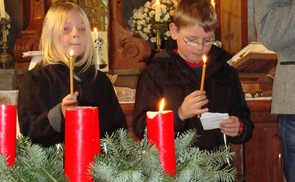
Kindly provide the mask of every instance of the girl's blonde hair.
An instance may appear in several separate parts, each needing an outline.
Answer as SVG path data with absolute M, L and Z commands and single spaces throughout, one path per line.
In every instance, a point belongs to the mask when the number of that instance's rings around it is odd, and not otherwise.
M 198 24 L 205 30 L 205 32 L 213 31 L 216 29 L 217 23 L 217 17 L 216 12 L 213 6 L 211 5 L 210 0 L 180 0 L 176 8 L 175 13 L 173 17 L 173 23 L 177 26 L 179 30 L 186 27 L 191 26 Z
M 84 72 L 91 66 L 97 67 L 96 62 L 96 54 L 91 35 L 90 23 L 86 14 L 84 10 L 79 6 L 73 3 L 69 2 L 63 3 L 57 3 L 51 6 L 46 15 L 43 24 L 41 39 L 39 47 L 43 54 L 43 58 L 40 64 L 44 66 L 51 64 L 60 64 L 64 63 L 65 65 L 69 65 L 69 56 L 62 44 L 62 37 L 66 20 L 69 12 L 74 11 L 78 13 L 82 19 L 85 25 L 86 41 L 86 46 L 84 54 L 79 58 L 79 61 L 75 61 L 75 66 L 81 67 L 80 72 Z

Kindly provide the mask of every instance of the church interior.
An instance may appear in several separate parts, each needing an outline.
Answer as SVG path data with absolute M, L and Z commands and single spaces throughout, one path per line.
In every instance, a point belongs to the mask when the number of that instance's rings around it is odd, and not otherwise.
M 235 152 L 234 163 L 238 173 L 237 181 L 268 181 L 279 182 L 284 181 L 282 152 L 281 145 L 277 136 L 278 131 L 277 116 L 270 113 L 272 88 L 277 60 L 276 53 L 266 49 L 259 41 L 255 28 L 254 9 L 253 0 L 215 0 L 215 6 L 218 18 L 218 25 L 215 34 L 220 46 L 234 56 L 228 63 L 238 70 L 243 89 L 249 107 L 251 111 L 251 118 L 255 125 L 252 139 L 247 143 L 239 145 L 231 144 L 231 148 Z M 132 134 L 132 120 L 136 86 L 139 74 L 146 65 L 146 61 L 160 49 L 157 44 L 147 41 L 131 29 L 130 21 L 133 11 L 143 5 L 147 0 L 72 0 L 72 2 L 79 4 L 86 12 L 93 28 L 97 29 L 101 38 L 105 41 L 103 57 L 98 63 L 102 71 L 108 75 L 116 89 L 121 106 L 127 118 L 130 133 Z M 24 73 L 28 71 L 34 59 L 38 57 L 39 44 L 43 20 L 49 7 L 58 0 L 17 0 L 9 1 L 5 0 L 6 18 L 1 20 L 2 31 L 1 36 L 1 53 L 7 54 L 5 60 L 1 58 L 0 81 L 0 100 L 2 104 L 8 102 L 15 102 L 15 97 L 7 101 L 9 94 L 15 95 Z

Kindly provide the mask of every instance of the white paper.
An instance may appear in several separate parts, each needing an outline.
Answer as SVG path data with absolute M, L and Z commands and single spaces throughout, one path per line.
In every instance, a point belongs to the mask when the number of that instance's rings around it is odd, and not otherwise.
M 219 124 L 224 120 L 229 118 L 229 117 L 228 113 L 217 113 L 205 112 L 207 113 L 203 113 L 200 118 L 201 122 L 203 126 L 204 130 L 210 130 L 219 128 Z

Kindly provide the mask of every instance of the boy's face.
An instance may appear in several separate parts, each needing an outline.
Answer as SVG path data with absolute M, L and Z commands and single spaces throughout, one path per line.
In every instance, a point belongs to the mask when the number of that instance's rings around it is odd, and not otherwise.
M 197 24 L 195 26 L 191 26 L 180 29 L 178 29 L 174 23 L 171 23 L 169 27 L 172 38 L 177 41 L 178 49 L 178 54 L 184 59 L 191 62 L 199 62 L 204 54 L 206 54 L 210 51 L 211 47 L 215 41 L 214 36 L 214 31 L 209 32 L 205 32 L 203 28 Z
M 69 55 L 71 49 L 72 50 L 73 50 L 74 55 L 73 56 L 75 57 L 80 56 L 85 52 L 86 46 L 86 33 L 85 26 L 82 19 L 78 13 L 74 11 L 70 11 L 68 14 L 67 19 L 65 23 L 62 38 L 62 44 L 64 48 Z

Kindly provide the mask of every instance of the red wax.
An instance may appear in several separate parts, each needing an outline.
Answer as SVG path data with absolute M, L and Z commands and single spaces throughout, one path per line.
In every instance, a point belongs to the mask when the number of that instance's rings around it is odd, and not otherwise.
M 149 140 L 153 143 L 155 143 L 158 149 L 160 157 L 160 160 L 164 171 L 165 171 L 172 176 L 175 174 L 176 166 L 175 150 L 174 137 L 174 125 L 173 112 L 171 111 L 164 111 L 160 112 L 147 112 L 147 118 L 146 116 L 147 124 L 147 135 Z M 154 117 L 150 115 L 155 115 Z
M 90 174 L 90 165 L 94 160 L 94 156 L 100 153 L 100 139 L 98 109 L 97 107 L 75 107 L 70 109 L 66 110 L 65 131 L 65 173 L 68 178 L 70 182 L 78 182 L 93 181 L 93 180 Z
M 1 154 L 7 157 L 6 163 L 8 166 L 12 166 L 15 162 L 16 150 L 16 106 L 14 105 L 2 105 L 1 103 L 0 108 L 0 154 Z

